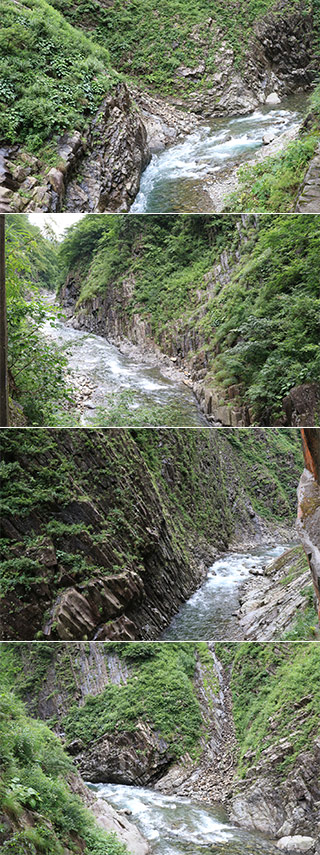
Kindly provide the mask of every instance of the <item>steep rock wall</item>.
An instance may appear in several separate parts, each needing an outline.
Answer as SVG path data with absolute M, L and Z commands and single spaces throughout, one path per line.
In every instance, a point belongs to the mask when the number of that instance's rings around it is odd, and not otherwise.
M 130 344 L 138 347 L 142 354 L 155 354 L 160 363 L 170 364 L 179 369 L 186 384 L 192 388 L 200 407 L 210 422 L 227 426 L 242 427 L 255 423 L 255 415 L 252 408 L 246 402 L 246 394 L 242 384 L 233 381 L 228 388 L 217 387 L 212 368 L 221 350 L 221 343 L 213 343 L 206 322 L 208 316 L 216 304 L 218 314 L 224 291 L 239 280 L 248 262 L 247 243 L 254 248 L 259 236 L 260 221 L 257 215 L 243 214 L 235 219 L 235 232 L 233 245 L 221 252 L 215 262 L 192 286 L 192 309 L 187 302 L 181 304 L 181 316 L 172 318 L 169 307 L 167 322 L 158 324 L 139 300 L 140 293 L 134 270 L 134 255 L 128 263 L 128 272 L 121 277 L 110 278 L 100 286 L 101 291 L 86 299 L 81 294 L 87 279 L 77 270 L 69 272 L 59 295 L 62 306 L 74 326 L 104 336 L 130 355 Z M 292 388 L 282 401 L 282 411 L 276 423 L 288 426 L 297 426 L 315 423 L 320 403 L 320 388 L 318 383 L 306 383 Z M 213 336 L 217 332 L 213 324 Z M 222 348 L 226 348 L 226 342 L 222 342 Z M 235 349 L 235 365 L 237 361 L 237 354 Z M 160 293 L 158 298 L 160 303 L 162 298 Z
M 105 99 L 88 129 L 82 134 L 78 131 L 67 133 L 57 141 L 57 165 L 48 170 L 46 164 L 34 156 L 16 146 L 3 147 L 0 151 L 0 212 L 58 212 L 62 209 L 72 211 L 127 211 L 138 192 L 141 174 L 150 159 L 146 130 L 139 113 L 133 106 L 127 86 L 120 82 Z
M 1 637 L 31 639 L 40 632 L 48 639 L 121 639 L 158 637 L 182 604 L 200 583 L 217 553 L 226 550 L 231 540 L 239 546 L 270 541 L 275 534 L 286 540 L 295 507 L 295 486 L 301 466 L 299 446 L 291 443 L 291 435 L 258 431 L 243 433 L 239 447 L 236 435 L 217 431 L 71 431 L 49 431 L 45 444 L 36 431 L 6 436 L 3 453 L 7 478 L 3 498 L 5 505 L 1 523 L 4 546 L 2 568 Z
M 135 720 L 127 730 L 120 724 L 85 745 L 78 739 L 68 741 L 68 748 L 81 772 L 92 780 L 154 786 L 158 791 L 168 794 L 174 793 L 210 803 L 220 801 L 226 805 L 234 822 L 277 839 L 294 835 L 310 836 L 313 842 L 309 851 L 319 853 L 316 844 L 320 829 L 320 794 L 318 777 L 320 757 L 319 725 L 315 700 L 318 690 L 317 682 L 320 660 L 315 646 L 310 657 L 310 645 L 300 652 L 296 645 L 209 644 L 191 644 L 195 658 L 195 669 L 192 680 L 201 715 L 200 737 L 196 759 L 187 753 L 176 762 L 167 741 L 155 726 L 151 715 L 150 722 Z M 99 695 L 108 681 L 123 687 L 132 674 L 131 668 L 124 672 L 123 658 L 114 648 L 110 656 L 107 645 L 81 645 L 52 645 L 42 645 L 47 652 L 47 661 L 42 672 L 29 645 L 12 645 L 17 688 L 26 697 L 25 680 L 33 683 L 33 689 L 27 701 L 32 714 L 52 721 L 52 697 L 55 701 L 55 728 L 62 731 L 67 709 L 76 702 L 83 707 L 90 694 L 90 687 L 81 681 L 91 668 L 94 684 L 93 695 Z M 252 741 L 244 754 L 244 746 L 250 728 L 257 735 L 263 715 L 264 723 L 259 743 Z M 135 661 L 135 679 L 139 681 L 139 666 Z M 249 714 L 246 728 L 241 725 L 241 719 Z M 287 728 L 282 725 L 283 714 L 291 725 Z M 290 680 L 290 669 L 295 669 L 295 676 Z M 43 705 L 44 697 L 48 698 L 48 706 Z M 170 662 L 166 679 L 170 680 Z

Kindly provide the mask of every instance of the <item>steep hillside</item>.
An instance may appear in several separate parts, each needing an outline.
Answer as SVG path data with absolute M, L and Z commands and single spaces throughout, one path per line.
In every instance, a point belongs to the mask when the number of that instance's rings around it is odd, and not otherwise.
M 88 638 L 157 638 L 173 615 L 201 581 L 214 556 L 226 550 L 231 541 L 238 547 L 269 542 L 275 537 L 287 539 L 296 514 L 296 487 L 302 466 L 299 432 L 276 430 L 265 432 L 258 429 L 240 432 L 171 430 L 49 431 L 1 431 L 2 448 L 1 579 L 1 632 L 3 638 Z
M 0 34 L 0 59 L 2 102 L 0 113 L 1 168 L 0 183 L 1 211 L 50 210 L 117 211 L 128 210 L 138 192 L 141 174 L 150 159 L 149 144 L 160 138 L 162 147 L 197 126 L 197 118 L 247 114 L 271 98 L 309 89 L 316 82 L 319 50 L 319 17 L 318 0 L 233 0 L 227 4 L 220 0 L 210 9 L 204 0 L 167 0 L 159 5 L 155 0 L 148 0 L 142 5 L 132 0 L 124 5 L 120 0 L 106 4 L 100 1 L 32 0 L 4 0 Z M 302 177 L 313 154 L 311 142 L 305 149 L 301 173 Z
M 61 211 L 69 181 L 92 159 L 89 195 L 91 202 L 88 209 L 126 210 L 137 193 L 141 172 L 149 158 L 145 129 L 138 114 L 134 109 L 126 85 L 111 68 L 108 51 L 75 29 L 45 0 L 23 0 L 17 3 L 5 0 L 2 11 L 0 38 L 0 54 L 3 94 L 0 117 L 1 167 L 0 202 L 3 212 L 30 210 Z
M 174 793 L 210 803 L 219 800 L 226 804 L 233 820 L 250 829 L 256 829 L 276 839 L 298 835 L 311 836 L 310 852 L 320 852 L 317 843 L 320 828 L 319 805 L 319 691 L 320 661 L 318 645 L 306 644 L 146 644 L 39 645 L 0 645 L 0 672 L 2 681 L 25 699 L 31 712 L 65 733 L 67 749 L 84 775 L 92 781 L 154 786 L 163 793 Z
M 98 0 L 88 3 L 78 0 L 70 7 L 62 0 L 53 0 L 53 4 L 77 27 L 81 26 L 102 45 L 108 48 L 112 65 L 147 86 L 174 97 L 184 97 L 191 106 L 206 114 L 247 111 L 259 100 L 264 98 L 277 82 L 284 92 L 300 85 L 307 88 L 315 76 L 318 40 L 317 25 L 317 10 L 312 2 L 261 0 L 242 0 L 225 3 L 220 0 L 209 8 L 205 0 L 167 0 L 159 5 L 158 0 L 147 0 L 143 6 L 131 0 L 124 7 L 120 0 L 114 0 L 106 6 Z M 150 50 L 155 62 L 150 65 Z
M 61 259 L 65 272 L 65 282 L 61 291 L 61 301 L 68 313 L 76 318 L 76 325 L 103 335 L 119 343 L 125 337 L 138 346 L 168 354 L 175 365 L 183 369 L 205 413 L 225 425 L 270 424 L 317 424 L 320 404 L 319 373 L 319 326 L 318 321 L 319 235 L 317 219 L 302 215 L 289 219 L 285 216 L 161 216 L 145 217 L 136 215 L 129 218 L 85 218 L 69 232 L 61 248 Z
M 84 855 L 128 855 L 127 842 L 132 853 L 146 853 L 149 849 L 137 829 L 105 803 L 90 796 L 69 758 L 65 753 L 59 740 L 44 724 L 31 718 L 27 715 L 21 702 L 10 691 L 3 691 L 3 680 L 0 707 L 1 752 L 0 759 L 1 774 L 0 795 L 0 855 L 19 855 L 23 853 L 55 855 L 67 855 L 71 852 Z

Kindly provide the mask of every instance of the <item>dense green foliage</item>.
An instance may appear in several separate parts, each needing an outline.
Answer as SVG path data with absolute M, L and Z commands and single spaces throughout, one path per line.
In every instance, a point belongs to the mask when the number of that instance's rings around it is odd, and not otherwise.
M 206 384 L 221 390 L 221 395 L 231 386 L 237 387 L 236 401 L 251 407 L 257 421 L 271 425 L 281 413 L 283 398 L 293 386 L 319 380 L 319 314 L 320 240 L 317 219 L 302 214 L 289 219 L 284 215 L 262 216 L 257 220 L 249 217 L 240 230 L 246 242 L 239 236 L 239 221 L 236 215 L 121 216 L 88 216 L 71 228 L 61 247 L 61 263 L 65 272 L 77 272 L 80 283 L 79 307 L 90 311 L 90 299 L 97 294 L 109 300 L 129 329 L 131 317 L 135 313 L 150 321 L 154 340 L 171 354 L 173 346 L 179 353 L 187 334 L 190 361 L 200 353 L 206 369 Z M 216 267 L 225 249 L 230 260 L 227 282 Z M 131 300 L 122 290 L 122 283 L 129 275 L 135 282 Z M 240 260 L 235 254 L 240 251 Z
M 176 94 L 180 84 L 186 92 L 207 86 L 212 73 L 219 70 L 215 53 L 224 38 L 233 48 L 239 62 L 243 57 L 254 23 L 275 5 L 274 0 L 227 0 L 215 0 L 214 4 L 208 4 L 207 0 L 165 0 L 160 4 L 155 0 L 144 0 L 143 4 L 134 0 L 129 0 L 125 4 L 120 0 L 113 0 L 107 6 L 97 0 L 75 0 L 70 7 L 62 0 L 52 0 L 54 6 L 60 10 L 74 25 L 85 28 L 90 34 L 94 33 L 95 40 L 108 48 L 112 65 L 148 85 L 159 88 L 164 93 Z M 205 56 L 205 70 L 199 79 L 184 81 L 177 72 L 180 66 L 196 68 Z
M 139 723 L 143 722 L 166 741 L 169 754 L 173 761 L 188 751 L 194 757 L 199 757 L 200 737 L 206 737 L 208 723 L 201 707 L 202 696 L 198 693 L 198 682 L 195 678 L 196 660 L 201 663 L 203 689 L 208 693 L 207 701 L 219 691 L 219 681 L 212 654 L 206 643 L 110 643 L 99 646 L 100 656 L 104 657 L 106 667 L 113 676 L 102 691 L 86 696 L 79 707 L 76 700 L 82 696 L 84 657 L 93 669 L 102 668 L 91 657 L 93 652 L 85 645 L 80 655 L 79 645 L 71 646 L 66 644 L 2 645 L 0 649 L 0 678 L 3 686 L 13 688 L 17 695 L 28 700 L 28 705 L 36 715 L 39 709 L 39 700 L 53 692 L 60 715 L 51 723 L 66 733 L 68 743 L 77 737 L 87 747 L 104 735 L 135 731 Z M 255 768 L 265 748 L 276 748 L 281 739 L 288 740 L 292 746 L 273 766 L 272 773 L 285 776 L 301 752 L 311 747 L 315 738 L 319 737 L 320 669 L 319 648 L 317 644 L 237 643 L 215 643 L 215 651 L 229 680 L 233 699 L 233 712 L 238 748 L 238 773 L 241 778 Z M 20 782 L 37 790 L 37 780 L 24 777 Z M 114 678 L 114 668 L 118 668 L 118 677 Z M 47 731 L 42 724 L 39 733 Z M 57 762 L 57 775 L 61 769 Z M 52 736 L 49 746 L 55 743 Z
M 195 655 L 194 646 L 186 643 L 173 644 L 167 645 L 140 645 L 122 644 L 119 651 L 119 645 L 108 645 L 108 650 L 114 650 L 130 662 L 131 674 L 125 685 L 109 684 L 101 694 L 88 698 L 83 706 L 73 705 L 63 723 L 68 739 L 79 738 L 87 745 L 104 733 L 135 730 L 138 721 L 143 721 L 149 724 L 166 740 L 173 758 L 180 756 L 187 751 L 192 753 L 199 740 L 201 729 L 201 717 L 199 704 L 196 698 L 192 682 L 195 666 Z M 138 662 L 135 655 L 138 647 Z
M 8 817 L 10 824 L 2 823 L 1 828 L 3 842 L 0 846 L 1 855 L 62 855 L 66 848 L 82 855 L 125 855 L 126 849 L 113 834 L 108 834 L 98 828 L 92 816 L 82 804 L 78 796 L 74 795 L 68 783 L 68 777 L 75 772 L 57 737 L 42 723 L 27 716 L 21 701 L 8 691 L 2 691 L 0 697 L 0 808 L 2 820 Z
M 22 142 L 31 150 L 37 151 L 45 141 L 70 128 L 82 128 L 85 122 L 98 108 L 113 79 L 109 70 L 109 57 L 106 49 L 95 45 L 80 32 L 73 29 L 57 11 L 45 0 L 25 0 L 21 3 L 13 3 L 9 0 L 4 0 L 2 7 L 0 38 L 0 74 L 1 88 L 0 139 L 15 143 Z
M 284 773 L 295 761 L 298 754 L 307 747 L 320 732 L 319 710 L 320 700 L 320 659 L 318 644 L 276 644 L 242 643 L 238 645 L 226 644 L 217 644 L 217 651 L 227 667 L 232 667 L 231 686 L 233 698 L 233 712 L 239 746 L 239 773 L 244 776 L 247 770 L 255 765 L 263 750 L 271 745 L 276 745 L 285 736 L 292 744 L 292 749 L 278 764 L 278 769 Z M 307 699 L 302 714 L 299 702 L 302 698 Z M 245 756 L 247 752 L 252 752 L 249 759 Z
M 65 374 L 66 360 L 54 345 L 48 343 L 41 328 L 45 321 L 54 324 L 61 311 L 52 312 L 41 295 L 40 287 L 45 287 L 53 290 L 56 286 L 58 270 L 57 247 L 50 234 L 50 239 L 43 236 L 39 228 L 17 214 L 7 218 L 6 235 L 6 279 L 8 334 L 8 362 L 10 391 L 15 402 L 22 407 L 22 419 L 38 424 L 51 423 L 57 410 L 68 398 Z M 19 420 L 19 415 L 15 414 L 12 421 Z

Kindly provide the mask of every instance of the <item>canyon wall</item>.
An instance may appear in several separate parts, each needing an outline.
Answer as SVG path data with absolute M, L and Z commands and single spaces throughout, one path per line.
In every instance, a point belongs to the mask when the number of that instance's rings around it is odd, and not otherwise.
M 298 488 L 298 532 L 308 559 L 314 587 L 318 613 L 320 620 L 320 432 L 318 428 L 303 428 L 302 433 L 305 468 L 300 480 Z
M 202 410 L 210 423 L 238 427 L 258 423 L 296 426 L 316 423 L 320 405 L 320 387 L 318 382 L 303 382 L 290 387 L 292 372 L 284 395 L 282 383 L 276 382 L 271 393 L 270 383 L 281 374 L 280 364 L 288 365 L 287 345 L 279 342 L 285 328 L 287 338 L 295 334 L 295 321 L 287 326 L 287 318 L 278 317 L 284 292 L 289 300 L 296 300 L 295 286 L 281 284 L 279 291 L 279 300 L 275 301 L 273 283 L 281 274 L 282 258 L 278 256 L 279 246 L 287 239 L 283 231 L 284 222 L 280 216 L 273 222 L 255 215 L 244 214 L 218 218 L 199 217 L 199 230 L 194 226 L 194 248 L 202 241 L 203 257 L 190 245 L 187 230 L 184 237 L 184 218 L 171 218 L 185 242 L 185 254 L 177 252 L 174 273 L 171 253 L 164 238 L 165 229 L 171 239 L 173 228 L 163 226 L 162 234 L 156 235 L 156 216 L 147 234 L 141 217 L 133 217 L 131 243 L 124 229 L 118 238 L 110 238 L 110 249 L 88 251 L 87 258 L 78 262 L 73 249 L 73 263 L 68 265 L 66 278 L 59 295 L 62 306 L 75 327 L 85 329 L 106 337 L 130 355 L 130 343 L 139 348 L 140 353 L 153 351 L 160 361 L 180 369 L 182 380 L 192 388 Z M 288 250 L 293 265 L 301 251 L 301 239 L 307 223 L 301 217 Z M 169 271 L 166 279 L 159 265 L 157 244 L 163 248 L 163 267 Z M 302 239 L 305 263 L 311 251 L 306 234 Z M 270 344 L 272 326 L 279 328 L 279 336 Z M 309 288 L 304 281 L 303 290 L 307 302 Z M 309 375 L 304 363 L 299 376 Z M 269 306 L 274 300 L 274 312 L 271 317 Z M 269 268 L 271 254 L 274 261 L 274 269 Z M 238 351 L 246 345 L 245 357 Z M 249 385 L 254 386 L 254 398 L 250 393 Z M 149 287 L 153 272 L 154 288 Z M 262 383 L 263 372 L 268 379 Z M 265 348 L 265 356 L 258 362 Z M 275 242 L 276 229 L 280 231 Z M 310 330 L 310 340 L 315 333 Z
M 317 645 L 269 644 L 192 644 L 150 645 L 76 645 L 55 644 L 32 646 L 25 644 L 2 646 L 0 653 L 0 668 L 6 679 L 13 680 L 16 692 L 25 700 L 32 715 L 51 721 L 66 741 L 67 748 L 83 775 L 90 780 L 153 786 L 162 793 L 182 795 L 209 803 L 223 802 L 235 823 L 279 840 L 296 836 L 309 838 L 308 851 L 318 854 L 320 822 L 319 809 L 319 740 L 318 693 L 320 660 Z
M 4 468 L 1 529 L 2 564 L 1 634 L 3 638 L 99 639 L 154 638 L 159 636 L 173 615 L 201 582 L 215 557 L 233 542 L 244 547 L 270 541 L 274 536 L 287 541 L 295 513 L 295 488 L 301 469 L 301 451 L 297 433 L 255 430 L 242 433 L 240 439 L 235 432 L 176 430 L 141 431 L 52 430 L 45 435 L 36 431 L 7 433 L 2 437 Z

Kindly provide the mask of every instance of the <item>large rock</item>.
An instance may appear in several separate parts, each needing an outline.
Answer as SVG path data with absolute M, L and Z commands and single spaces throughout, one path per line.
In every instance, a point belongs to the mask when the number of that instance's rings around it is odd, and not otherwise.
M 319 448 L 320 440 L 320 430 L 316 428 L 303 429 L 305 468 L 299 482 L 298 491 L 298 512 L 297 527 L 300 538 L 308 559 L 318 605 L 318 612 L 320 620 L 320 452 Z
M 297 835 L 293 836 L 289 836 L 283 837 L 277 842 L 277 847 L 282 850 L 301 853 L 302 852 L 313 853 L 315 848 L 316 839 L 306 836 Z
M 145 128 L 138 110 L 134 108 L 125 83 L 118 83 L 106 98 L 86 131 L 66 133 L 57 140 L 57 165 L 48 170 L 46 165 L 16 146 L 0 148 L 0 211 L 58 211 L 62 209 L 73 211 L 127 211 L 138 192 L 141 173 L 149 161 L 150 155 Z M 24 167 L 19 166 L 21 159 L 26 163 Z
M 116 833 L 120 841 L 126 845 L 130 855 L 147 855 L 150 851 L 147 841 L 144 839 L 139 830 L 132 822 L 128 820 L 126 816 L 118 812 L 103 798 L 97 798 L 91 805 L 91 811 L 94 815 L 98 823 L 105 831 Z
M 100 638 L 108 637 L 107 633 L 103 634 L 103 625 L 114 618 L 119 617 L 127 606 L 134 602 L 138 604 L 141 600 L 144 588 L 141 577 L 133 571 L 127 571 L 111 576 L 106 579 L 96 578 L 76 587 L 67 588 L 58 598 L 52 609 L 50 617 L 44 628 L 45 635 L 49 638 L 56 637 L 66 641 L 85 637 L 92 638 L 100 627 Z
M 172 760 L 172 756 L 164 739 L 152 730 L 146 722 L 138 722 L 133 731 L 124 731 L 114 734 L 106 734 L 96 742 L 90 745 L 80 753 L 76 759 L 77 765 L 83 777 L 93 783 L 107 782 L 141 786 L 150 784 L 162 775 Z

